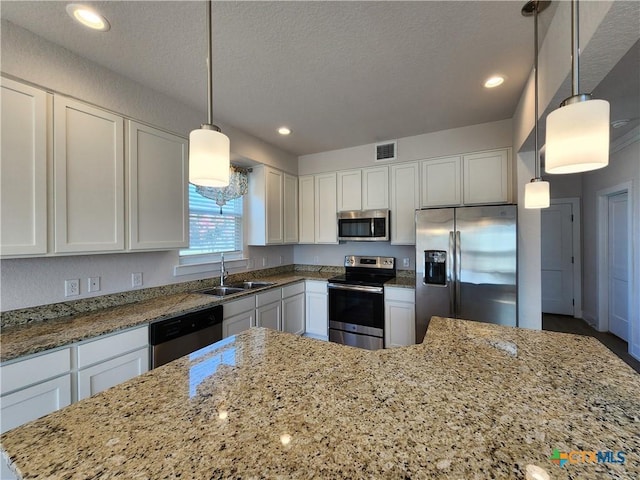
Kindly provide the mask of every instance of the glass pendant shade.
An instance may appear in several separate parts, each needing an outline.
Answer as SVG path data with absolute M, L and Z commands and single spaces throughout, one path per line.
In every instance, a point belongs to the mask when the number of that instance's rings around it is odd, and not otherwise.
M 549 207 L 550 201 L 549 182 L 538 179 L 532 179 L 532 181 L 525 185 L 524 196 L 525 209 L 540 209 Z
M 609 162 L 610 103 L 604 100 L 588 100 L 567 105 L 552 112 L 547 116 L 546 125 L 546 145 L 545 172 L 552 174 L 564 174 L 584 172 L 605 167 Z
M 214 187 L 224 187 L 229 185 L 230 153 L 230 142 L 228 137 L 222 133 L 215 130 L 203 128 L 191 131 L 189 139 L 189 182 L 197 186 Z

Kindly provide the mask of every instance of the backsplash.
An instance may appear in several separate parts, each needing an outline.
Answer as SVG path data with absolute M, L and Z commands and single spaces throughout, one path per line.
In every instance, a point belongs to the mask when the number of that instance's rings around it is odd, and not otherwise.
M 207 279 L 171 284 L 138 290 L 134 290 L 77 300 L 20 309 L 0 313 L 0 328 L 49 320 L 65 316 L 91 312 L 102 309 L 150 299 L 172 294 L 195 291 L 219 285 L 219 277 L 214 277 Z M 239 282 L 249 278 L 254 279 L 296 271 L 309 272 L 335 273 L 339 274 L 344 272 L 344 267 L 309 265 L 288 265 L 228 275 L 227 283 Z

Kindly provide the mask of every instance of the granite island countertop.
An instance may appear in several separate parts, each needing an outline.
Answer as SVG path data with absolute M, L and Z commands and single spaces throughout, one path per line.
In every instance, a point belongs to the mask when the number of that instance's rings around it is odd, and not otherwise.
M 65 478 L 302 478 L 521 479 L 530 463 L 546 470 L 552 479 L 636 479 L 640 477 L 640 376 L 593 338 L 433 317 L 423 344 L 373 352 L 255 327 L 10 432 L 0 438 L 3 452 L 24 479 Z M 625 463 L 572 463 L 561 467 L 550 460 L 553 451 L 625 451 Z

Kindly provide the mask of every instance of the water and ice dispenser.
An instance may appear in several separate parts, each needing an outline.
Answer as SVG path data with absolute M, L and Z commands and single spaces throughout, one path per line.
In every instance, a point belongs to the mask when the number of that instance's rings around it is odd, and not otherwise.
M 431 285 L 446 285 L 447 279 L 446 273 L 447 269 L 446 263 L 447 253 L 446 251 L 438 250 L 424 250 L 424 284 Z

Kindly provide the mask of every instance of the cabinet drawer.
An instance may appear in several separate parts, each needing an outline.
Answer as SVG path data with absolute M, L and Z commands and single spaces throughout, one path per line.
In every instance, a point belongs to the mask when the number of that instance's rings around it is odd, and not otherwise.
M 306 292 L 321 293 L 327 294 L 327 281 L 322 281 L 306 280 L 305 283 Z
M 402 302 L 415 303 L 415 290 L 412 288 L 403 288 L 385 287 L 384 292 L 385 296 L 385 300 L 399 301 Z
M 272 290 L 256 295 L 256 308 L 276 302 L 281 300 L 282 296 L 281 288 L 277 288 Z
M 255 295 L 251 295 L 241 299 L 226 303 L 223 304 L 223 318 L 226 319 L 241 313 L 247 312 L 255 308 Z
M 304 282 L 301 282 L 290 285 L 288 285 L 282 288 L 282 299 L 287 298 L 304 292 L 305 290 Z
M 1 429 L 2 433 L 48 414 L 71 404 L 71 375 L 68 374 L 24 389 L 2 397 L 1 422 Z
M 69 347 L 61 350 L 55 351 L 6 365 L 0 366 L 1 389 L 2 395 L 10 392 L 63 374 L 71 370 L 71 356 Z
M 138 328 L 113 335 L 112 335 L 82 344 L 77 347 L 77 355 L 78 361 L 77 366 L 79 369 L 93 364 L 99 362 L 148 346 L 148 326 Z

